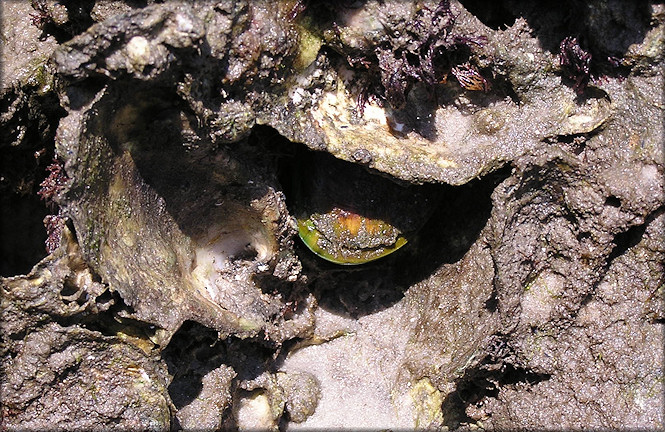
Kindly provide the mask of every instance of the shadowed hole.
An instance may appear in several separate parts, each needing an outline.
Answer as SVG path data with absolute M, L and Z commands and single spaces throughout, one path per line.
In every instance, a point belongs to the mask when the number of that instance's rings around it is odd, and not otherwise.
M 427 215 L 426 221 L 401 249 L 380 259 L 363 264 L 346 266 L 328 262 L 313 254 L 298 238 L 295 242 L 295 248 L 303 264 L 303 272 L 309 280 L 308 290 L 314 293 L 320 306 L 338 314 L 357 317 L 385 309 L 399 301 L 410 286 L 427 278 L 443 265 L 458 262 L 476 241 L 481 229 L 485 226 L 491 211 L 491 194 L 495 186 L 509 174 L 509 169 L 502 169 L 483 178 L 458 187 L 442 185 L 408 186 L 423 192 L 430 197 L 433 207 L 429 209 L 418 207 L 409 202 L 389 201 L 386 210 L 381 210 L 379 205 L 369 210 L 373 217 L 379 217 L 384 220 L 398 220 L 398 215 L 382 214 L 381 211 L 394 211 L 401 217 L 410 212 Z M 279 179 L 285 193 L 290 214 L 297 217 L 303 213 L 302 203 L 307 201 L 298 195 L 318 190 L 297 184 L 305 178 L 307 182 L 318 181 L 305 177 L 301 177 L 298 171 L 309 164 L 311 151 L 298 144 L 293 144 L 282 138 L 282 145 L 285 149 L 279 171 Z M 368 176 L 376 176 L 377 183 L 386 182 L 388 176 L 366 170 Z M 334 188 L 345 190 L 345 180 L 351 181 L 347 175 Z M 319 200 L 324 202 L 330 194 L 323 193 Z M 486 307 L 491 308 L 496 306 L 490 301 Z M 362 166 L 354 165 L 354 169 L 363 170 Z M 332 173 L 322 168 L 321 173 Z M 318 163 L 326 163 L 325 158 Z
M 0 256 L 0 276 L 11 276 L 28 273 L 35 264 L 47 255 L 45 245 L 47 235 L 42 221 L 50 212 L 36 194 L 23 196 L 11 193 L 1 195 L 0 201 L 1 207 L 0 214 Z
M 446 397 L 442 404 L 445 425 L 451 429 L 455 429 L 464 424 L 472 424 L 476 422 L 466 414 L 467 407 L 480 403 L 485 398 L 494 398 L 498 396 L 501 388 L 524 384 L 531 386 L 550 379 L 550 375 L 537 373 L 509 364 L 504 364 L 499 368 L 482 364 L 475 368 L 466 370 L 464 375 L 457 384 L 457 389 Z
M 617 208 L 621 207 L 621 201 L 618 197 L 611 195 L 605 199 L 605 205 Z
M 164 350 L 162 356 L 168 366 L 169 374 L 173 376 L 173 380 L 167 389 L 175 406 L 179 409 L 189 404 L 198 396 L 202 389 L 202 379 L 207 373 L 221 365 L 222 361 L 221 355 L 226 352 L 223 344 L 217 344 L 217 332 L 193 321 L 186 321 L 174 335 L 168 345 Z
M 508 7 L 507 2 L 502 0 L 496 1 L 472 0 L 460 0 L 460 2 L 470 13 L 474 15 L 485 25 L 495 30 L 504 29 L 513 25 L 517 17 Z

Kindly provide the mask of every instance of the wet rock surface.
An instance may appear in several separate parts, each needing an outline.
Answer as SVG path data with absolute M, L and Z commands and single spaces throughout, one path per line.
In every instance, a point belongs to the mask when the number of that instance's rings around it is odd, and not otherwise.
M 534 429 L 663 429 L 663 364 L 665 185 L 663 63 L 665 9 L 660 2 L 570 1 L 556 7 L 509 0 L 488 6 L 475 1 L 364 1 L 337 5 L 314 1 L 151 2 L 108 0 L 74 4 L 47 1 L 3 3 L 2 152 L 3 245 L 1 379 L 2 424 L 5 429 L 303 430 L 339 428 Z M 386 257 L 358 266 L 342 266 L 318 258 L 298 238 L 297 218 L 310 210 L 302 203 L 314 203 L 321 214 L 341 204 L 362 215 L 350 224 L 343 241 L 370 249 L 386 240 L 370 238 L 365 217 L 409 227 L 408 242 Z M 306 176 L 315 161 L 336 192 L 329 193 Z M 346 185 L 350 163 L 370 186 Z M 429 199 L 404 199 L 416 190 Z

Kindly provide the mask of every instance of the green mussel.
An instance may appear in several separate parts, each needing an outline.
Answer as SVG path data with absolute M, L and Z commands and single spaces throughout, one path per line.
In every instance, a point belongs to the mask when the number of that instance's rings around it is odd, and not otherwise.
M 325 260 L 342 265 L 354 265 L 366 263 L 383 257 L 403 247 L 428 219 L 436 199 L 421 186 L 401 185 L 394 180 L 370 171 L 363 166 L 343 161 L 324 153 L 311 152 L 300 159 L 295 169 L 294 182 L 294 205 L 300 238 L 311 251 Z

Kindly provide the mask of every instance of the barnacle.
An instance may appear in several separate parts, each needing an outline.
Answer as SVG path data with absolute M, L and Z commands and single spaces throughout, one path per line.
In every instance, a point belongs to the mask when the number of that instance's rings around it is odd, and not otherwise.
M 466 63 L 456 66 L 451 69 L 451 72 L 459 82 L 461 86 L 467 90 L 488 92 L 491 88 L 489 81 L 480 74 L 476 68 L 468 63 Z

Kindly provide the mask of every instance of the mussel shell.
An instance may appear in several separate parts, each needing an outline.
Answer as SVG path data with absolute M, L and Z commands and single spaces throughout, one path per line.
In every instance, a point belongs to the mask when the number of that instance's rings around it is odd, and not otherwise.
M 388 255 L 405 245 L 413 234 L 427 221 L 436 200 L 421 187 L 399 184 L 391 179 L 370 171 L 362 166 L 343 161 L 324 153 L 311 152 L 300 159 L 294 179 L 295 209 L 300 238 L 311 251 L 322 258 L 338 264 L 352 265 L 366 263 Z

